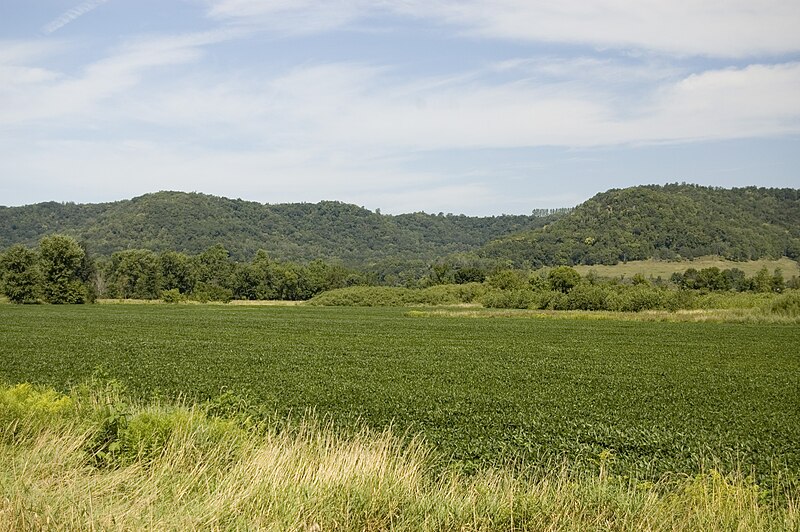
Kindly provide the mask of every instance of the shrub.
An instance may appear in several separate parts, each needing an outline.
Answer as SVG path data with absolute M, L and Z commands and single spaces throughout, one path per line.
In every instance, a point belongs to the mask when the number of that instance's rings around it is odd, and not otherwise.
M 388 306 L 423 305 L 448 305 L 473 302 L 482 296 L 486 289 L 481 283 L 467 283 L 459 285 L 437 285 L 422 289 L 417 289 L 398 287 L 370 286 L 358 286 L 336 289 L 321 293 L 309 300 L 309 304 L 323 306 L 365 306 L 369 307 Z
M 609 310 L 613 310 L 627 312 L 636 312 L 661 308 L 664 301 L 663 291 L 659 289 L 642 285 L 637 285 L 625 289 L 609 297 Z
M 552 290 L 567 293 L 580 283 L 581 280 L 580 275 L 576 270 L 568 266 L 560 266 L 555 268 L 548 273 L 548 281 Z
M 502 290 L 521 290 L 525 288 L 529 285 L 528 277 L 526 273 L 520 270 L 508 270 L 502 270 L 488 277 L 486 283 L 492 288 Z
M 693 291 L 680 289 L 682 290 L 668 290 L 664 292 L 662 304 L 664 308 L 670 311 L 685 310 L 695 309 L 697 304 L 696 295 Z
M 535 293 L 535 297 L 534 308 L 554 310 L 568 310 L 568 304 L 567 295 L 561 292 L 555 291 L 544 291 Z
M 198 282 L 192 296 L 196 300 L 202 302 L 214 301 L 225 302 L 225 303 L 230 302 L 233 297 L 233 292 L 231 290 L 212 283 Z
M 536 293 L 530 290 L 521 289 L 513 290 L 495 290 L 488 290 L 481 300 L 481 302 L 485 307 L 490 308 L 521 309 L 525 309 L 535 307 L 536 299 Z
M 566 304 L 570 310 L 608 310 L 607 300 L 609 299 L 610 290 L 601 286 L 585 284 L 580 284 L 571 290 L 567 295 Z
M 178 303 L 185 300 L 187 298 L 176 288 L 172 289 L 161 291 L 161 299 L 166 303 Z
M 800 316 L 800 292 L 796 291 L 789 291 L 778 297 L 773 301 L 769 307 L 769 311 L 772 313 L 792 317 Z

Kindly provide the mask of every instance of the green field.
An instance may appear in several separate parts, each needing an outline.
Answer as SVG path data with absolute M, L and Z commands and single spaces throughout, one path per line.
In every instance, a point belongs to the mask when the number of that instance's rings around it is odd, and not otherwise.
M 392 425 L 396 432 L 422 433 L 426 440 L 466 470 L 517 460 L 518 467 L 530 467 L 552 458 L 595 467 L 602 452 L 613 472 L 644 478 L 661 478 L 665 473 L 692 474 L 707 467 L 754 472 L 764 484 L 800 475 L 800 327 L 780 324 L 669 323 L 607 320 L 496 318 L 476 319 L 442 316 L 410 316 L 405 309 L 374 309 L 204 305 L 22 306 L 0 305 L 0 382 L 34 382 L 64 390 L 98 372 L 123 382 L 130 393 L 142 398 L 180 396 L 203 401 L 232 391 L 252 413 L 302 413 L 309 407 L 345 426 L 356 417 L 377 428 Z

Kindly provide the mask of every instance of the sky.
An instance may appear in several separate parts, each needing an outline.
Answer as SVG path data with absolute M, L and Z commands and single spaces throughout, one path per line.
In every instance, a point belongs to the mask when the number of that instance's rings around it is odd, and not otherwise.
M 474 215 L 525 214 L 533 209 L 575 206 L 601 191 L 641 184 L 685 182 L 713 186 L 800 187 L 800 1 L 791 0 L 211 0 L 1 0 L 0 5 L 0 205 L 13 206 L 48 201 L 89 203 L 120 200 L 159 190 L 193 191 L 266 203 L 343 201 L 386 213 L 439 212 Z

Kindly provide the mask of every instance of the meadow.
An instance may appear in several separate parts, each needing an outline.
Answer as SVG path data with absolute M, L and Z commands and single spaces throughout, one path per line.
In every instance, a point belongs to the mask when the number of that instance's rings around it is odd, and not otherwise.
M 444 458 L 439 466 L 470 473 L 497 466 L 531 471 L 565 461 L 584 471 L 606 470 L 622 477 L 656 481 L 667 475 L 693 475 L 707 468 L 751 474 L 767 490 L 776 485 L 795 486 L 800 472 L 800 353 L 800 328 L 782 323 L 734 324 L 572 319 L 525 319 L 523 315 L 478 319 L 411 312 L 400 308 L 343 308 L 200 305 L 145 305 L 31 306 L 0 305 L 0 382 L 31 382 L 65 392 L 92 376 L 119 381 L 129 395 L 140 400 L 182 399 L 192 404 L 210 401 L 221 408 L 256 418 L 302 417 L 312 408 L 315 415 L 345 429 L 358 426 L 420 436 Z
M 577 265 L 573 267 L 583 276 L 592 271 L 601 277 L 614 278 L 618 277 L 631 278 L 638 273 L 648 278 L 655 278 L 660 277 L 666 281 L 674 273 L 682 273 L 691 268 L 698 270 L 715 267 L 721 270 L 736 268 L 743 271 L 750 278 L 763 268 L 767 268 L 771 273 L 776 269 L 780 269 L 786 279 L 796 276 L 800 276 L 800 263 L 786 257 L 778 259 L 762 259 L 747 261 L 731 261 L 718 256 L 709 255 L 696 258 L 692 260 L 676 261 L 667 261 L 651 259 L 645 260 L 622 262 L 615 265 Z

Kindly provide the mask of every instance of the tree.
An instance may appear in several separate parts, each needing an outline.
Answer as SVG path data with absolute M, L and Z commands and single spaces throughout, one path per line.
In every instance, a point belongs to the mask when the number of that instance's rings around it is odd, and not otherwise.
M 63 304 L 84 303 L 88 297 L 88 289 L 79 277 L 82 269 L 85 253 L 76 240 L 69 236 L 56 234 L 42 239 L 39 246 L 39 262 L 42 275 L 42 295 L 46 302 L 57 304 Z
M 757 292 L 771 292 L 773 289 L 773 276 L 771 275 L 766 267 L 762 267 L 752 279 L 752 289 Z
M 581 281 L 580 274 L 574 269 L 568 266 L 559 266 L 550 271 L 548 275 L 548 280 L 551 290 L 567 293 L 574 287 L 578 285 Z
M 116 297 L 136 299 L 157 299 L 160 294 L 160 267 L 158 256 L 150 250 L 127 250 L 116 252 L 112 255 L 108 273 L 109 287 L 109 293 Z
M 176 289 L 182 294 L 187 294 L 193 291 L 196 281 L 197 274 L 190 258 L 185 254 L 173 251 L 166 251 L 161 254 L 158 259 L 161 283 L 161 290 L 167 290 Z
M 3 279 L 3 293 L 14 303 L 37 303 L 40 287 L 40 275 L 35 251 L 18 244 L 10 248 L 2 255 Z

